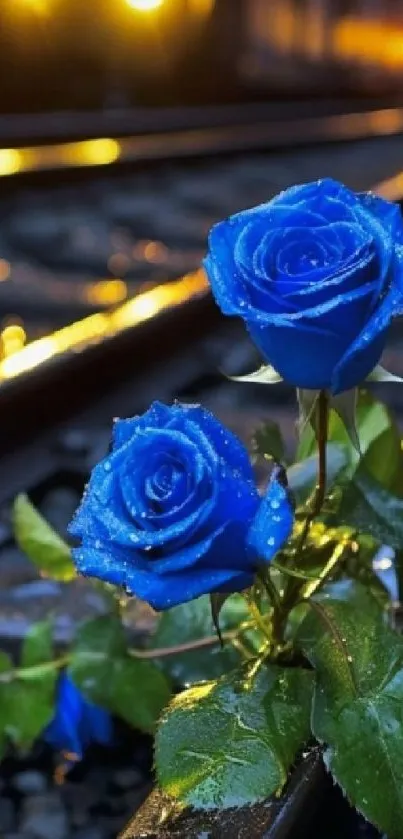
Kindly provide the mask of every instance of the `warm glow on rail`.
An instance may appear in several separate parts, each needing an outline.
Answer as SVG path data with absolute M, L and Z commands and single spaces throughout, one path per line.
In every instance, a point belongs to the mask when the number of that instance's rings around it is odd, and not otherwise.
M 116 279 L 114 280 L 103 280 L 90 284 L 86 291 L 86 298 L 88 302 L 94 305 L 111 305 L 120 303 L 127 298 L 128 290 L 126 283 L 122 280 Z
M 92 166 L 107 165 L 116 161 L 119 157 L 120 151 L 120 144 L 115 140 L 107 138 L 96 139 L 62 145 L 59 149 L 60 155 L 60 161 L 66 165 Z
M 373 20 L 365 21 L 359 18 L 348 17 L 343 19 L 336 25 L 333 36 L 334 51 L 337 57 L 344 58 L 348 60 L 358 60 L 364 63 L 386 67 L 392 70 L 403 68 L 403 27 L 386 22 Z
M 26 8 L 42 15 L 49 13 L 49 4 L 48 0 L 19 0 L 18 6 L 22 7 L 26 7 Z
M 214 8 L 216 0 L 188 0 L 188 4 L 190 12 L 199 17 L 202 18 L 208 17 L 212 12 Z
M 45 171 L 49 169 L 58 169 L 80 167 L 85 167 L 109 165 L 116 162 L 121 157 L 121 146 L 120 142 L 111 138 L 98 138 L 83 141 L 33 147 L 25 147 L 18 149 L 0 149 L 0 176 L 4 176 L 33 171 Z
M 19 324 L 13 323 L 15 324 L 10 324 L 4 328 L 0 334 L 0 356 L 4 358 L 8 357 L 21 350 L 24 346 L 26 342 L 26 334 L 24 328 Z
M 401 172 L 396 175 L 378 184 L 375 191 L 384 198 L 391 201 L 396 201 L 400 200 L 403 192 L 403 173 Z
M 0 149 L 0 176 L 14 174 L 22 170 L 22 158 L 20 152 L 15 149 Z
M 194 298 L 208 292 L 209 286 L 205 273 L 201 269 L 174 282 L 166 283 L 137 296 L 111 311 L 94 314 L 59 330 L 49 335 L 34 341 L 13 354 L 0 360 L 0 382 L 7 380 L 34 369 L 41 364 L 69 351 L 78 352 L 85 349 L 91 344 L 109 338 L 146 321 L 158 314 L 181 305 Z
M 159 9 L 163 4 L 166 0 L 126 0 L 126 4 L 132 9 L 137 11 L 146 12 L 153 11 Z

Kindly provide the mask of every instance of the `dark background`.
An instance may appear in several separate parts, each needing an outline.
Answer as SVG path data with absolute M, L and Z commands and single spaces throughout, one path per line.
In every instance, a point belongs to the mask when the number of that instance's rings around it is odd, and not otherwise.
M 0 112 L 5 113 L 38 112 L 43 110 L 92 109 L 133 105 L 192 104 L 266 97 L 294 97 L 320 92 L 329 96 L 342 92 L 363 95 L 399 93 L 403 58 L 403 10 L 400 0 L 160 0 L 160 7 L 142 11 L 129 6 L 131 0 L 2 0 L 0 11 Z

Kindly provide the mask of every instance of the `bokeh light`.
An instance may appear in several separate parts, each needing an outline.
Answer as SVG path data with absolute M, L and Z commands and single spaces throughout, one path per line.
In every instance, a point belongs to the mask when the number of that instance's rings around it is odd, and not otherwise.
M 2 330 L 0 334 L 0 355 L 2 358 L 6 358 L 20 351 L 24 346 L 26 342 L 26 333 L 22 325 L 18 323 L 11 323 Z
M 21 170 L 22 160 L 21 155 L 19 151 L 15 149 L 0 149 L 0 175 L 8 175 L 17 173 Z
M 126 0 L 126 4 L 132 9 L 136 11 L 141 11 L 145 12 L 152 11 L 159 9 L 163 4 L 166 0 Z

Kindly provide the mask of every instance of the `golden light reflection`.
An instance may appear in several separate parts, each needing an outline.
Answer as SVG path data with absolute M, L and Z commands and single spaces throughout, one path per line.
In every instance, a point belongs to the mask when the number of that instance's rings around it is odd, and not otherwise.
M 9 324 L 0 332 L 0 353 L 1 357 L 6 358 L 21 350 L 24 346 L 26 342 L 26 333 L 23 327 L 19 324 Z
M 389 109 L 375 112 L 369 115 L 369 121 L 371 129 L 379 135 L 392 135 L 399 132 L 403 129 L 403 115 L 401 110 Z
M 19 0 L 19 5 L 42 15 L 48 14 L 50 10 L 49 8 L 49 4 L 48 0 Z
M 132 9 L 137 11 L 146 12 L 153 11 L 161 8 L 165 1 L 166 0 L 125 0 L 126 4 Z
M 59 146 L 61 161 L 68 165 L 77 163 L 81 166 L 106 165 L 114 162 L 119 158 L 120 152 L 120 146 L 117 141 L 109 138 L 96 139 L 66 144 Z
M 375 189 L 375 192 L 387 200 L 394 201 L 401 199 L 403 192 L 403 173 L 398 173 L 397 175 L 378 184 Z
M 92 315 L 33 342 L 24 347 L 18 352 L 0 361 L 0 381 L 11 379 L 36 367 L 68 351 L 80 352 L 90 345 L 104 339 L 112 337 L 127 329 L 140 324 L 165 310 L 180 306 L 193 299 L 208 292 L 209 286 L 205 273 L 201 269 L 194 273 L 172 282 L 161 285 L 149 291 L 140 294 L 112 311 Z
M 14 174 L 21 170 L 23 161 L 21 153 L 15 149 L 0 149 L 0 176 Z
M 204 18 L 209 16 L 213 11 L 215 4 L 216 0 L 188 0 L 188 5 L 190 12 L 199 17 Z
M 26 147 L 18 149 L 0 149 L 0 176 L 4 176 L 32 171 L 59 168 L 108 165 L 117 161 L 121 154 L 121 144 L 116 140 L 109 138 L 97 138 L 99 139 L 36 147 Z
M 2 282 L 8 279 L 9 279 L 11 271 L 11 267 L 10 263 L 6 260 L 0 258 L 0 282 Z
M 166 246 L 159 242 L 155 241 L 149 241 L 144 248 L 144 256 L 145 260 L 155 263 L 160 263 L 164 262 L 167 258 L 168 250 Z
M 88 286 L 85 296 L 88 302 L 95 305 L 111 305 L 119 303 L 126 299 L 128 291 L 126 283 L 122 280 L 117 279 L 115 280 L 108 280 L 96 282 Z
M 333 45 L 335 54 L 348 60 L 357 60 L 368 64 L 379 65 L 393 69 L 397 69 L 403 67 L 403 28 L 386 21 L 376 20 L 363 20 L 362 18 L 346 17 L 339 21 L 334 28 L 333 37 Z

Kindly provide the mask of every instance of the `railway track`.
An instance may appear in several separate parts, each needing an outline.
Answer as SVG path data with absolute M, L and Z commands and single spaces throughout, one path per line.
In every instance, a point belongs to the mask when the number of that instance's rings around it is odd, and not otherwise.
M 112 109 L 101 111 L 69 111 L 29 114 L 0 115 L 0 145 L 30 146 L 38 144 L 64 143 L 85 138 L 134 136 L 155 133 L 162 134 L 189 129 L 208 129 L 239 124 L 244 125 L 280 122 L 307 117 L 307 113 L 319 117 L 378 112 L 388 113 L 392 110 L 400 111 L 402 104 L 400 95 L 372 99 L 367 97 L 342 99 L 316 97 L 307 105 L 306 99 L 263 102 L 244 102 L 229 104 L 165 107 L 153 107 L 129 109 Z
M 366 189 L 380 183 L 385 193 L 395 190 L 403 160 L 401 136 L 397 135 L 338 142 L 272 150 L 239 151 L 236 144 L 225 155 L 219 146 L 216 155 L 172 157 L 168 147 L 164 158 L 96 172 L 8 180 L 0 205 L 0 315 L 4 328 L 13 323 L 27 334 L 27 345 L 0 360 L 1 455 L 72 415 L 127 380 L 132 388 L 145 366 L 158 368 L 162 358 L 183 351 L 194 358 L 189 345 L 223 326 L 209 296 L 206 278 L 199 268 L 209 227 L 217 220 L 244 207 L 260 203 L 290 184 L 331 174 L 356 189 Z M 171 382 L 171 396 L 181 388 Z M 35 398 L 35 415 L 28 409 Z M 48 395 L 52 393 L 52 407 L 49 411 Z

